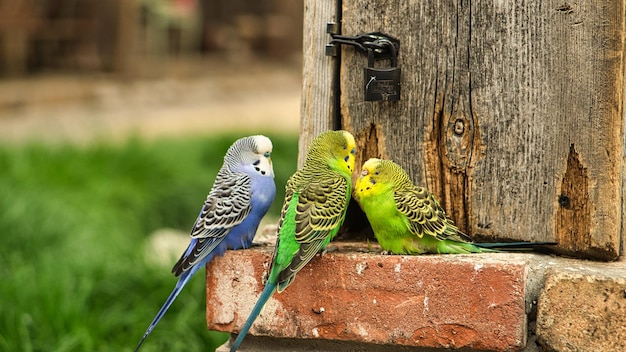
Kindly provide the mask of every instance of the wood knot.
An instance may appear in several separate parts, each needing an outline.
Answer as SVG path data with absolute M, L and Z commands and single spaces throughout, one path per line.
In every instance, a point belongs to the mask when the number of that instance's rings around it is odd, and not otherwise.
M 457 136 L 461 136 L 464 133 L 465 129 L 465 125 L 463 120 L 461 119 L 457 119 L 454 123 L 454 132 Z

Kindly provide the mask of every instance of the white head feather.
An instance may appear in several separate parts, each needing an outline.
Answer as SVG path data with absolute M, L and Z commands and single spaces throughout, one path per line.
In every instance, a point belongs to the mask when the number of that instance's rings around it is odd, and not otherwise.
M 236 140 L 226 153 L 224 166 L 233 171 L 242 166 L 247 169 L 252 169 L 256 172 L 264 176 L 274 176 L 271 158 L 271 154 L 273 146 L 271 141 L 268 137 L 261 135 L 246 137 Z

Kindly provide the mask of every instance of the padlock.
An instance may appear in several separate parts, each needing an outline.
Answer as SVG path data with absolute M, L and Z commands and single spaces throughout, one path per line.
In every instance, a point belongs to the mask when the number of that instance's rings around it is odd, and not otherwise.
M 374 68 L 375 59 L 373 50 L 368 50 L 368 67 L 364 67 L 364 89 L 365 101 L 395 101 L 400 100 L 401 76 L 401 69 L 397 65 L 397 52 L 394 45 L 390 44 L 391 54 L 391 67 L 387 68 Z

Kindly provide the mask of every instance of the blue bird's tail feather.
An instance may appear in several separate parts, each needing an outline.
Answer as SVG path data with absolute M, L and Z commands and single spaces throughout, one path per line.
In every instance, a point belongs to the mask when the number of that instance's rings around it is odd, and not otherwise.
M 188 282 L 195 272 L 195 270 L 190 270 L 181 274 L 174 289 L 170 294 L 165 302 L 158 312 L 141 339 L 133 352 L 137 352 L 140 348 L 144 341 L 150 334 L 168 310 L 177 297 L 184 287 Z
M 267 301 L 276 290 L 276 283 L 272 283 L 268 282 L 265 287 L 254 306 L 248 318 L 243 326 L 240 331 L 234 343 L 231 347 L 230 352 L 235 352 L 238 348 L 255 320 L 260 313 Z
M 539 246 L 545 246 L 556 245 L 556 242 L 503 242 L 499 243 L 472 243 L 477 247 L 490 249 L 509 250 L 531 250 Z

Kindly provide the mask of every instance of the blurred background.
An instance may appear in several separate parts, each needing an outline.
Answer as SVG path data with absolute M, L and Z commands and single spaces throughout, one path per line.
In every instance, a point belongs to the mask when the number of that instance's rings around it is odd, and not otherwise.
M 283 0 L 256 2 L 240 0 L 0 0 L 0 351 L 131 351 L 176 283 L 169 270 L 188 243 L 188 233 L 211 186 L 229 145 L 241 136 L 263 133 L 274 141 L 273 157 L 278 195 L 262 227 L 276 222 L 287 177 L 296 170 L 301 81 L 302 2 Z M 141 351 L 210 351 L 225 341 L 227 335 L 206 331 L 204 270 L 193 279 L 146 342 Z
M 123 72 L 135 77 L 146 69 L 142 59 L 157 59 L 218 53 L 232 59 L 259 55 L 282 60 L 300 54 L 302 27 L 302 3 L 286 0 L 276 0 L 252 3 L 244 0 L 219 1 L 215 0 L 114 0 L 104 1 L 82 0 L 1 0 L 0 5 L 0 21 L 2 74 L 16 76 L 27 73 L 53 69 L 78 70 L 82 72 L 107 71 Z

